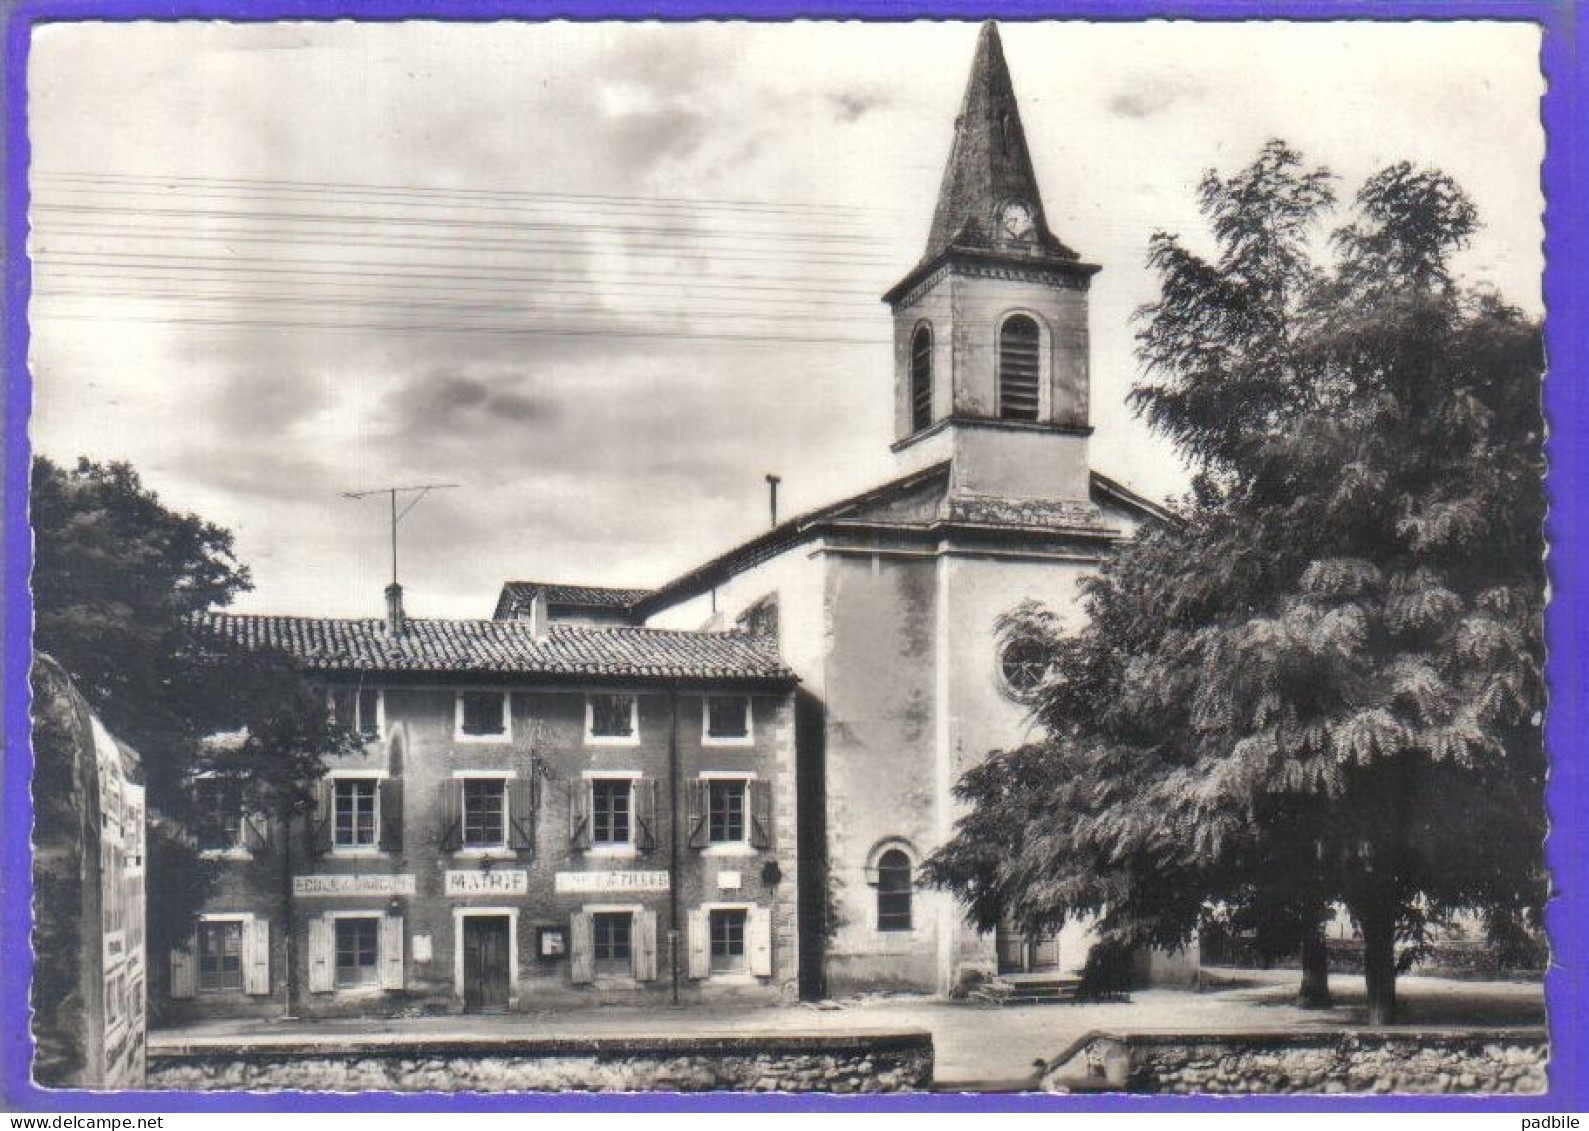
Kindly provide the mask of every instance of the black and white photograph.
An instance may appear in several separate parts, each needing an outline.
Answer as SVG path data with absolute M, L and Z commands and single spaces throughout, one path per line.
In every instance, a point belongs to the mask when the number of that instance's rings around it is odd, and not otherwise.
M 1532 22 L 979 20 L 722 22 L 342 21 L 58 21 L 33 28 L 27 75 L 33 784 L 32 1079 L 39 1087 L 208 1092 L 1541 1096 L 1549 1090 L 1545 462 L 1541 28 Z

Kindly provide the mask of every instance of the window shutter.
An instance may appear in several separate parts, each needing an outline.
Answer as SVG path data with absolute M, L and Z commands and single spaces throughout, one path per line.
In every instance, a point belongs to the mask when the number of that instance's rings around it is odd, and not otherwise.
M 270 841 L 268 817 L 262 813 L 245 813 L 242 822 L 242 845 L 252 852 L 263 852 L 269 849 Z
M 570 918 L 570 959 L 571 980 L 575 985 L 590 984 L 594 978 L 593 923 L 591 914 L 576 911 Z
M 334 783 L 328 778 L 321 778 L 315 785 L 315 807 L 311 819 L 311 831 L 310 842 L 311 852 L 316 855 L 323 855 L 329 852 L 332 846 L 334 802 Z
M 655 779 L 639 779 L 634 782 L 634 803 L 637 827 L 635 831 L 634 841 L 637 848 L 643 852 L 649 852 L 656 846 L 657 839 L 654 833 L 656 814 L 656 795 L 657 783 Z
M 181 948 L 173 949 L 170 953 L 170 996 L 174 999 L 188 999 L 194 997 L 196 985 L 196 940 L 190 940 L 186 949 Z
M 309 987 L 311 992 L 331 992 L 334 988 L 334 927 L 332 919 L 317 916 L 308 921 L 308 945 Z
M 749 971 L 753 976 L 770 977 L 772 973 L 772 949 L 770 909 L 758 906 L 750 909 L 747 916 L 747 954 Z
M 380 920 L 378 957 L 380 986 L 384 990 L 401 990 L 405 988 L 404 919 L 399 915 L 386 915 Z
M 709 923 L 708 912 L 702 908 L 690 911 L 688 918 L 688 976 L 693 979 L 705 979 L 709 973 Z
M 439 847 L 441 851 L 456 851 L 462 848 L 462 783 L 457 779 L 440 782 L 442 819 L 440 829 Z
M 757 849 L 765 849 L 771 846 L 773 829 L 771 781 L 755 780 L 749 783 L 751 807 L 751 842 Z
M 590 784 L 583 780 L 570 782 L 568 788 L 569 792 L 570 842 L 575 848 L 588 848 L 591 844 L 590 815 Z
M 250 995 L 268 995 L 270 991 L 270 925 L 268 919 L 256 918 L 245 922 L 243 929 L 243 945 L 244 991 Z
M 508 784 L 509 847 L 522 854 L 533 855 L 535 847 L 535 798 L 534 781 L 533 777 L 511 779 Z
M 385 778 L 378 783 L 380 846 L 384 851 L 401 852 L 403 847 L 403 782 L 401 778 Z
M 692 848 L 704 848 L 708 842 L 707 816 L 709 808 L 709 782 L 703 779 L 687 783 L 686 814 L 688 834 L 687 845 Z
M 658 956 L 657 949 L 658 937 L 656 912 L 643 909 L 634 915 L 634 926 L 633 975 L 637 981 L 653 981 L 657 979 Z

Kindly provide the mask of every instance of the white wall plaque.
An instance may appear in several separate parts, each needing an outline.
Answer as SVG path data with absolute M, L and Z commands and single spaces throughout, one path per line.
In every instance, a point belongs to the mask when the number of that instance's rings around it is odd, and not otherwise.
M 665 892 L 669 890 L 669 880 L 667 870 L 653 871 L 615 871 L 559 872 L 555 873 L 555 892 L 562 893 Z
M 372 896 L 414 895 L 415 891 L 415 877 L 411 874 L 349 874 L 296 875 L 293 880 L 293 891 L 296 896 Z
M 741 888 L 742 880 L 740 871 L 720 871 L 717 875 L 717 886 L 720 891 L 736 891 Z
M 433 951 L 432 936 L 427 933 L 420 933 L 412 936 L 411 942 L 412 958 L 415 963 L 430 963 L 433 959 Z
M 491 871 L 469 870 L 449 870 L 444 875 L 444 894 L 450 896 L 527 894 L 527 871 L 520 869 L 496 869 Z

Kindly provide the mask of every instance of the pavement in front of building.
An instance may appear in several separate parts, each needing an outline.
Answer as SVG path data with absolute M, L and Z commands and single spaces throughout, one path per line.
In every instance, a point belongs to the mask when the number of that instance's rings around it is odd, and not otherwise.
M 616 1006 L 489 1015 L 275 1021 L 218 1019 L 151 1033 L 151 1050 L 186 1039 L 270 1037 L 335 1044 L 349 1035 L 368 1037 L 412 1035 L 436 1038 L 484 1036 L 587 1037 L 877 1031 L 927 1028 L 934 1036 L 936 1086 L 939 1091 L 1020 1089 L 1035 1081 L 1038 1061 L 1048 1061 L 1091 1030 L 1156 1029 L 1181 1031 L 1340 1028 L 1363 1024 L 1366 1013 L 1361 976 L 1332 975 L 1335 1008 L 1304 1011 L 1293 1004 L 1298 971 L 1204 970 L 1211 985 L 1203 990 L 1151 989 L 1133 992 L 1128 1001 L 996 1008 L 904 995 L 879 995 L 814 1005 L 749 1007 L 711 1004 L 672 1008 Z M 1397 981 L 1402 1024 L 1425 1027 L 1542 1025 L 1545 1019 L 1542 985 L 1523 981 L 1467 981 L 1405 976 Z

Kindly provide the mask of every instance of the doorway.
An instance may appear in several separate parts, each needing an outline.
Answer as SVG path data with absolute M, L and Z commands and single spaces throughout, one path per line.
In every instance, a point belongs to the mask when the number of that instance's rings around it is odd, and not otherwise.
M 462 918 L 463 980 L 464 1009 L 468 1012 L 489 1012 L 502 1011 L 508 1009 L 511 984 L 510 922 L 507 915 L 472 915 Z
M 1026 933 L 1001 924 L 995 931 L 999 974 L 1032 973 L 1056 970 L 1061 960 L 1057 935 L 1047 933 L 1035 934 Z

